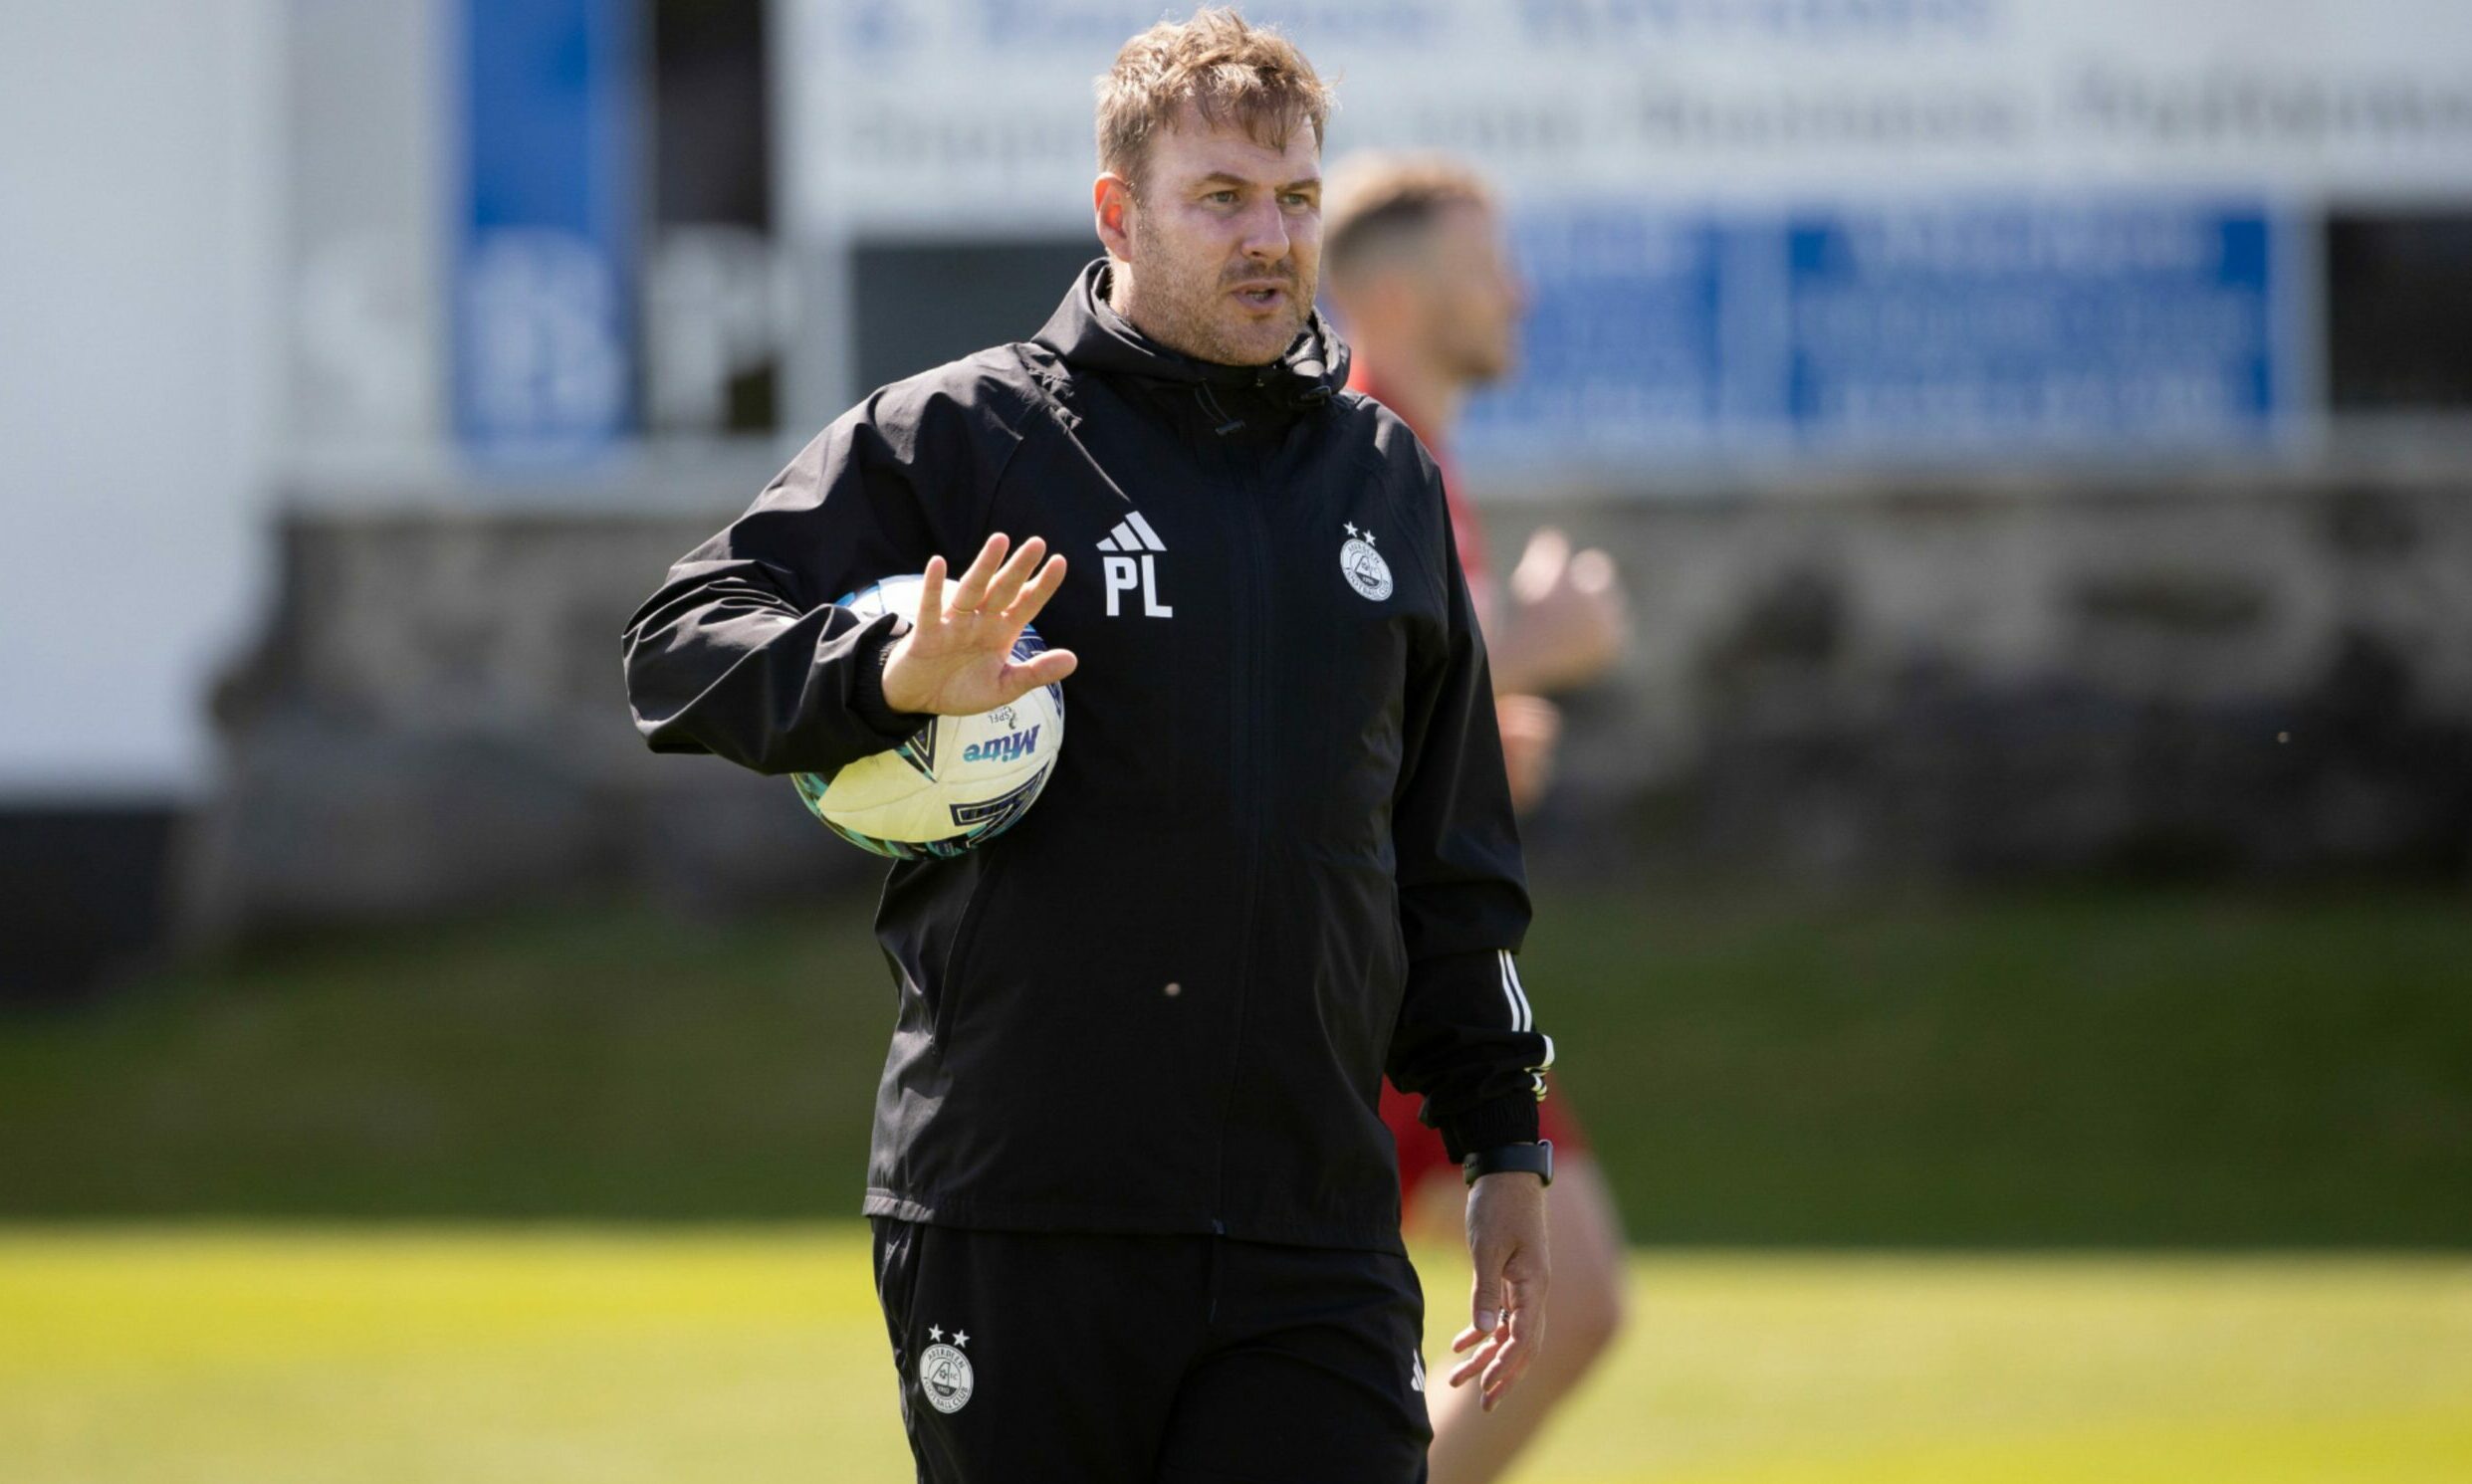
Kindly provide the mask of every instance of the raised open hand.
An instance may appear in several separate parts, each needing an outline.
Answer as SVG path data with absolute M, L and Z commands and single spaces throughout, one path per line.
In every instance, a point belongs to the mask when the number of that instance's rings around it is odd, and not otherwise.
M 1575 550 L 1568 536 L 1556 527 L 1536 530 L 1506 585 L 1511 608 L 1494 670 L 1497 686 L 1532 694 L 1552 694 L 1587 684 L 1602 675 L 1620 655 L 1630 628 L 1625 595 L 1612 556 L 1600 549 Z
M 1066 562 L 1060 554 L 1038 565 L 1045 548 L 1042 537 L 1029 537 L 1007 561 L 1008 535 L 993 533 L 974 561 L 948 591 L 944 558 L 931 556 L 924 571 L 917 618 L 911 631 L 895 644 L 884 667 L 882 687 L 885 703 L 896 711 L 962 716 L 979 714 L 1014 700 L 1034 688 L 1063 680 L 1078 662 L 1070 651 L 1051 648 L 1024 663 L 1013 663 L 1010 652 L 1023 629 L 1062 584 Z

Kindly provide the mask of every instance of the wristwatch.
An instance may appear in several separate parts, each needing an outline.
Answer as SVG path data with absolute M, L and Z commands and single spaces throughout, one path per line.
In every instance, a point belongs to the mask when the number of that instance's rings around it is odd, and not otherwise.
M 1538 1174 L 1543 1184 L 1550 1185 L 1552 1181 L 1552 1146 L 1550 1141 L 1541 1139 L 1533 1143 L 1512 1144 L 1469 1152 L 1462 1161 L 1464 1182 L 1471 1186 L 1480 1177 L 1490 1173 L 1523 1171 Z

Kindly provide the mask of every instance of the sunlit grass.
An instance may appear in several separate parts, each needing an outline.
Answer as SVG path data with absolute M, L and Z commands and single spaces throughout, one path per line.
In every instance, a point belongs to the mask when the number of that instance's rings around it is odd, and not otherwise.
M 2397 1259 L 1712 1255 L 1642 1259 L 1635 1272 L 1636 1328 L 1527 1475 L 1564 1484 L 1950 1481 L 2206 1481 L 2210 1484 L 2472 1479 L 2472 1261 Z
M 909 1479 L 860 1227 L 661 1232 L 491 1228 L 317 1231 L 101 1227 L 0 1233 L 0 1467 L 11 1484 L 508 1484 Z M 2457 1257 L 1786 1256 L 1683 1253 L 1638 1258 L 1632 1330 L 1521 1476 L 1531 1484 L 1884 1484 L 1888 1481 L 2235 1481 L 2239 1484 L 2430 1484 L 2472 1477 L 2472 1261 Z M 1441 1254 L 1427 1254 L 1437 1350 L 1460 1280 Z

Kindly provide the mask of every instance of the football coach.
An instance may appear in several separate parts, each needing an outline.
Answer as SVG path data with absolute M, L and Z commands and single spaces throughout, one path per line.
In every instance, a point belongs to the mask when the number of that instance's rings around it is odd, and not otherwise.
M 976 715 L 1065 677 L 1072 734 L 1037 806 L 977 850 L 891 866 L 875 926 L 898 997 L 864 1199 L 909 1439 L 924 1481 L 1405 1483 L 1426 1477 L 1422 1297 L 1401 1245 L 1394 1144 L 1377 1110 L 1383 1073 L 1414 1095 L 1467 1175 L 1473 1302 L 1450 1379 L 1498 1399 L 1538 1352 L 1548 1273 L 1538 1103 L 1553 1047 L 1537 1029 L 1515 962 L 1530 916 L 1484 654 L 1435 464 L 1400 418 L 1347 386 L 1347 351 L 1315 309 L 1327 87 L 1287 39 L 1210 8 L 1130 39 L 1099 86 L 1094 259 L 1039 332 L 880 389 L 826 427 L 728 529 L 680 560 L 626 628 L 625 670 L 636 727 L 655 750 L 714 753 L 765 773 L 829 772 L 897 744 L 939 715 Z M 852 612 L 834 599 L 901 572 L 926 574 L 918 620 Z M 1033 617 L 1050 649 L 1016 664 L 1011 646 Z

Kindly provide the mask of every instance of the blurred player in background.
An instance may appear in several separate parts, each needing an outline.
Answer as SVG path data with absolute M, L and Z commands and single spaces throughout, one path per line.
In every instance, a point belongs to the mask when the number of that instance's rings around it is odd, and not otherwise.
M 1551 780 L 1560 714 L 1547 697 L 1597 679 L 1617 656 L 1628 628 L 1612 558 L 1599 549 L 1579 551 L 1557 528 L 1538 529 L 1502 589 L 1494 584 L 1482 530 L 1449 462 L 1452 437 L 1468 393 L 1511 370 L 1525 296 L 1503 245 L 1499 212 L 1489 188 L 1471 169 L 1446 156 L 1360 152 L 1335 165 L 1326 186 L 1324 252 L 1326 292 L 1355 356 L 1350 386 L 1387 404 L 1417 432 L 1442 469 L 1458 546 L 1486 643 L 1514 805 L 1531 809 Z M 1547 1193 L 1556 1266 L 1547 1308 L 1554 1344 L 1530 1371 L 1525 1388 L 1486 1414 L 1461 1390 L 1433 1398 L 1432 1484 L 1475 1484 L 1496 1478 L 1612 1343 L 1623 1321 L 1624 1244 L 1614 1201 L 1560 1089 L 1543 1104 L 1543 1135 L 1554 1143 L 1561 1171 Z M 1464 1200 L 1460 1175 L 1436 1132 L 1418 1123 L 1417 1101 L 1385 1085 L 1383 1111 L 1399 1145 L 1404 1209 L 1415 1212 Z

